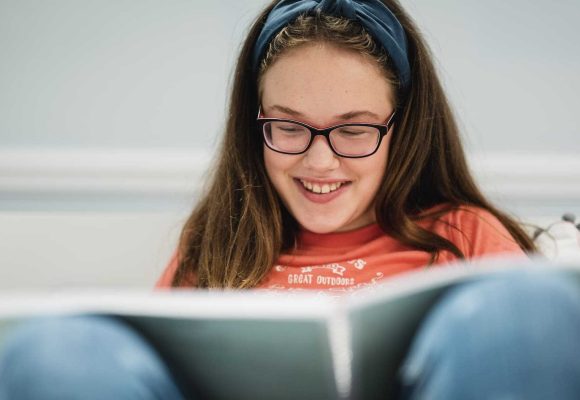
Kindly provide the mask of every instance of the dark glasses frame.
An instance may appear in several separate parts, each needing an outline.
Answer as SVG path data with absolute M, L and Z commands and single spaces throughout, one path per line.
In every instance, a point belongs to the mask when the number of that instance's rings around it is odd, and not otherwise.
M 363 158 L 373 155 L 379 148 L 383 138 L 390 130 L 394 122 L 396 110 L 393 111 L 385 124 L 355 123 L 348 123 L 336 125 L 321 129 L 314 127 L 303 122 L 290 119 L 274 118 L 265 118 L 261 117 L 261 106 L 258 111 L 258 116 L 256 120 L 258 129 L 260 130 L 264 143 L 270 149 L 281 154 L 296 155 L 305 153 L 311 146 L 315 137 L 320 135 L 325 137 L 330 149 L 338 156 L 346 158 Z M 354 155 L 346 155 L 337 151 L 332 144 L 329 136 L 331 131 L 335 129 L 349 126 L 363 126 L 376 128 L 379 132 L 379 138 L 375 149 L 369 154 L 353 156 Z M 287 122 L 297 124 L 308 129 L 310 132 L 310 139 L 305 149 L 299 152 L 286 152 L 272 147 L 266 138 L 266 133 L 264 128 L 265 124 L 270 122 Z

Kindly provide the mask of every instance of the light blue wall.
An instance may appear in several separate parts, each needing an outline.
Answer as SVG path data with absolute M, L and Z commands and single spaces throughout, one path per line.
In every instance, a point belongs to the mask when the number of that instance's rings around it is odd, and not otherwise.
M 471 150 L 518 152 L 530 151 L 579 154 L 580 148 L 580 133 L 576 116 L 580 105 L 580 23 L 580 2 L 576 0 L 561 0 L 554 2 L 531 0 L 485 0 L 448 0 L 440 1 L 418 0 L 403 1 L 426 35 L 436 56 L 443 78 L 468 138 L 467 145 Z
M 222 0 L 218 1 L 150 0 L 0 0 L 0 147 L 113 148 L 212 147 L 222 126 L 228 82 L 240 39 L 249 22 L 265 2 L 260 0 Z M 431 43 L 445 82 L 466 133 L 468 149 L 492 151 L 542 151 L 579 153 L 580 143 L 575 115 L 580 107 L 580 23 L 580 2 L 573 0 L 550 2 L 518 0 L 503 1 L 497 0 L 403 0 L 404 4 L 415 18 Z
M 20 1 L 0 0 L 0 146 L 21 147 L 208 147 L 214 142 L 224 114 L 226 88 L 241 33 L 261 5 L 261 1 L 222 0 L 218 1 L 148 0 L 24 0 Z

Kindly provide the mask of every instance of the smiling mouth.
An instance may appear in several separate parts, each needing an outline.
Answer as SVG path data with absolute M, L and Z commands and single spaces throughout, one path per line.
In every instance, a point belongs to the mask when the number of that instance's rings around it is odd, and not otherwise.
M 311 182 L 305 180 L 299 179 L 299 181 L 307 191 L 317 194 L 325 194 L 333 192 L 339 189 L 340 187 L 349 183 L 348 181 L 342 182 L 327 183 L 323 184 Z

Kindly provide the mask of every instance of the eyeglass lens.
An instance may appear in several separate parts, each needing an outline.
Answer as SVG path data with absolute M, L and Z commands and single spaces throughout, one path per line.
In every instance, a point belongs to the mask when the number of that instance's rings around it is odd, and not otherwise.
M 347 156 L 361 156 L 373 153 L 376 149 L 380 138 L 380 132 L 378 128 L 360 125 L 349 125 L 334 129 L 330 132 L 329 137 L 332 146 L 337 153 Z M 309 129 L 301 125 L 295 123 L 284 121 L 272 121 L 264 123 L 264 136 L 269 146 L 279 151 L 287 153 L 300 153 L 304 151 L 310 142 L 311 133 Z

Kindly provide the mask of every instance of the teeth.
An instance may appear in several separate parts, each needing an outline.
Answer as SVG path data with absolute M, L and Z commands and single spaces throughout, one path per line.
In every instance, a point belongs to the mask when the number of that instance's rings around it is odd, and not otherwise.
M 301 180 L 300 180 L 304 187 L 310 191 L 319 194 L 324 194 L 329 193 L 336 190 L 342 186 L 343 182 L 340 182 L 328 184 L 324 184 L 320 185 L 316 183 L 312 183 L 307 181 Z

